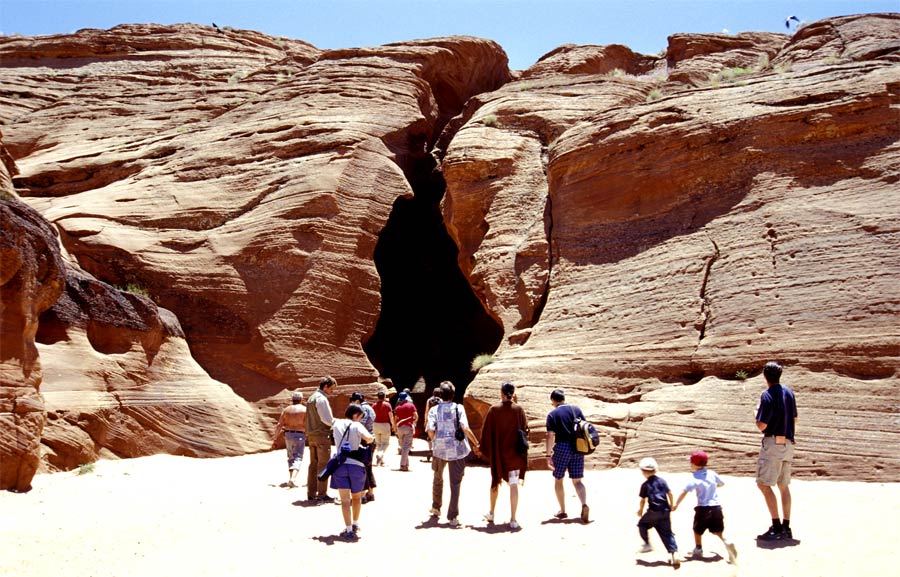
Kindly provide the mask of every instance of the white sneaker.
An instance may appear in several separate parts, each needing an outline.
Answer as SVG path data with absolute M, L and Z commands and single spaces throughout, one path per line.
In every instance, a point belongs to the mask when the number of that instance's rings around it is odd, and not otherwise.
M 462 525 L 460 521 L 456 518 L 455 519 L 451 519 L 449 522 L 450 527 L 453 528 L 458 528 L 462 527 Z
M 729 542 L 725 544 L 729 559 L 728 560 L 729 563 L 735 565 L 737 564 L 738 553 L 734 544 Z
M 648 553 L 653 551 L 653 546 L 649 543 L 645 542 L 639 549 L 638 552 L 641 553 Z
M 692 557 L 694 557 L 699 558 L 703 556 L 703 552 L 702 547 L 695 547 L 692 552 Z
M 494 521 L 494 516 L 492 513 L 488 513 L 483 516 L 484 520 L 489 523 L 493 523 Z
M 515 521 L 510 521 L 509 526 L 510 530 L 515 531 L 520 529 L 520 525 Z

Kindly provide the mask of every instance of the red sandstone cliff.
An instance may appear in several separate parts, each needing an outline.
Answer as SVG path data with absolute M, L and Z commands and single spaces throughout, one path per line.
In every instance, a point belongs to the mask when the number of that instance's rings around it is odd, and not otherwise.
M 476 425 L 502 380 L 516 381 L 538 440 L 550 390 L 561 385 L 608 433 L 595 465 L 628 464 L 648 453 L 669 464 L 699 446 L 716 452 L 720 470 L 748 473 L 756 435 L 750 415 L 762 386 L 758 368 L 771 357 L 786 362 L 785 380 L 796 387 L 806 424 L 801 474 L 870 476 L 876 464 L 895 476 L 900 472 L 897 382 L 897 277 L 898 83 L 900 19 L 894 14 L 834 19 L 806 26 L 791 37 L 773 34 L 673 35 L 665 55 L 646 57 L 621 46 L 561 46 L 511 81 L 504 52 L 493 42 L 471 38 L 432 39 L 373 48 L 322 51 L 300 41 L 194 26 L 126 26 L 65 36 L 0 40 L 4 143 L 21 172 L 12 181 L 18 194 L 59 229 L 61 243 L 81 271 L 111 284 L 139 286 L 180 320 L 185 341 L 164 317 L 116 316 L 118 327 L 144 323 L 110 339 L 134 358 L 115 377 L 125 391 L 157 369 L 137 362 L 148 340 L 173 342 L 172 363 L 199 363 L 188 387 L 157 389 L 144 414 L 114 413 L 128 425 L 111 423 L 104 352 L 87 362 L 83 353 L 96 348 L 87 325 L 70 330 L 77 338 L 40 344 L 53 435 L 45 436 L 49 461 L 58 447 L 93 458 L 106 448 L 126 457 L 138 431 L 153 430 L 150 450 L 207 454 L 184 441 L 200 424 L 176 425 L 158 405 L 220 381 L 271 416 L 291 387 L 311 387 L 322 373 L 334 374 L 344 390 L 370 386 L 378 372 L 394 377 L 401 387 L 448 378 L 466 383 L 474 354 L 495 353 L 467 390 L 467 404 Z M 232 436 L 255 417 L 239 401 L 220 415 Z M 118 295 L 137 311 L 150 302 L 138 296 Z M 77 427 L 76 406 L 92 415 Z M 235 445 L 257 446 L 255 432 Z

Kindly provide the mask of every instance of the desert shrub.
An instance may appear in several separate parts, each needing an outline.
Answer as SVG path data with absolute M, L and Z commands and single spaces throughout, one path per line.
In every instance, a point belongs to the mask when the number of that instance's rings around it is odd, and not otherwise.
M 150 297 L 150 294 L 148 290 L 135 283 L 129 283 L 120 286 L 116 286 L 117 289 L 123 292 L 127 292 L 143 296 Z
M 78 469 L 78 475 L 83 475 L 88 474 L 94 472 L 95 467 L 95 463 L 88 463 L 81 465 Z
M 742 381 L 747 379 L 749 377 L 748 372 L 742 369 L 740 369 L 736 371 L 734 375 L 735 379 Z
M 471 370 L 474 372 L 478 372 L 482 368 L 492 363 L 494 359 L 493 355 L 485 353 L 476 356 L 472 361 L 471 366 Z
M 231 75 L 228 80 L 228 84 L 237 84 L 247 76 L 247 71 L 237 71 Z
M 490 127 L 501 127 L 502 125 L 495 114 L 489 114 L 483 118 L 483 125 Z
M 658 100 L 664 96 L 661 90 L 657 88 L 654 88 L 648 93 L 646 98 L 646 102 L 652 102 Z

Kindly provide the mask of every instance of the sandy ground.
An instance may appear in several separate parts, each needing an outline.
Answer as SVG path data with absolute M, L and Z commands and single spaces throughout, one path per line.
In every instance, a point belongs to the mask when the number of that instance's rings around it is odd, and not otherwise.
M 28 494 L 0 493 L 0 576 L 271 576 L 346 574 L 354 577 L 412 575 L 566 575 L 578 571 L 619 577 L 665 575 L 674 572 L 656 535 L 652 536 L 655 552 L 637 555 L 637 491 L 643 479 L 638 470 L 588 471 L 586 478 L 592 522 L 550 520 L 557 508 L 548 471 L 531 471 L 520 491 L 519 532 L 507 527 L 509 508 L 507 488 L 501 489 L 495 526 L 481 520 L 488 507 L 489 470 L 481 467 L 468 467 L 461 491 L 461 529 L 451 529 L 444 518 L 430 522 L 431 467 L 414 457 L 408 473 L 397 471 L 399 458 L 392 446 L 387 467 L 377 469 L 377 500 L 362 507 L 360 541 L 346 544 L 337 537 L 343 526 L 338 505 L 307 506 L 304 488 L 281 488 L 287 477 L 284 451 L 233 458 L 201 460 L 163 455 L 131 460 L 98 462 L 91 473 L 72 472 L 37 476 Z M 678 576 L 804 576 L 896 575 L 896 539 L 900 525 L 900 483 L 793 482 L 795 545 L 760 549 L 753 538 L 769 525 L 763 501 L 752 479 L 723 476 L 727 484 L 721 491 L 726 518 L 726 534 L 738 545 L 739 566 L 728 565 L 723 544 L 707 534 L 703 560 L 685 560 Z M 692 550 L 692 495 L 672 517 L 676 536 L 683 554 Z M 567 505 L 573 518 L 579 509 L 572 485 L 566 480 Z M 675 488 L 687 480 L 688 472 L 660 473 Z

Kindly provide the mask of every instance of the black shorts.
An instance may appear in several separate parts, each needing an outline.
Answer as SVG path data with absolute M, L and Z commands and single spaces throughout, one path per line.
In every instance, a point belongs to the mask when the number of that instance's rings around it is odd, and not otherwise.
M 713 533 L 720 533 L 724 531 L 724 518 L 721 506 L 696 506 L 693 527 L 694 533 L 701 535 L 707 530 Z

